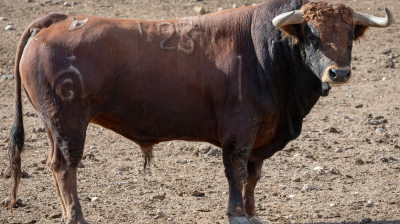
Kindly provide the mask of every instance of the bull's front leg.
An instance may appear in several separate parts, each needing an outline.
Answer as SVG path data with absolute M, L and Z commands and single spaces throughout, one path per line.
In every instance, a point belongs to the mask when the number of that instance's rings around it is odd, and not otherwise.
M 243 185 L 247 177 L 247 165 L 249 156 L 251 151 L 252 141 L 241 142 L 235 137 L 231 137 L 222 145 L 223 157 L 223 162 L 225 169 L 226 176 L 228 180 L 229 188 L 229 197 L 228 208 L 225 214 L 228 216 L 230 224 L 252 224 L 247 218 L 245 213 L 243 199 L 242 195 Z
M 253 162 L 249 161 L 247 166 L 248 176 L 243 188 L 243 192 L 244 204 L 245 212 L 247 216 L 252 223 L 253 224 L 264 224 L 264 223 L 257 215 L 255 211 L 255 201 L 254 194 L 256 185 L 261 175 L 262 166 L 263 162 Z

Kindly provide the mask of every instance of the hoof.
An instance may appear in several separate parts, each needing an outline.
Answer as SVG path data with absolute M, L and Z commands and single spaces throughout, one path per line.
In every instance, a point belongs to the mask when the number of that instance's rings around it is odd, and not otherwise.
M 229 223 L 232 224 L 252 224 L 247 217 L 233 217 L 229 218 Z
M 252 224 L 265 224 L 258 216 L 254 216 L 250 218 L 249 219 Z

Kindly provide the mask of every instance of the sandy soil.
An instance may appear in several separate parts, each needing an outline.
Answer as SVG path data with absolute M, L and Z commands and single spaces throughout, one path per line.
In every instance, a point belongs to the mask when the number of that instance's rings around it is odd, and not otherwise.
M 400 27 L 397 23 L 386 29 L 370 29 L 366 38 L 354 46 L 353 65 L 354 78 L 350 84 L 333 88 L 329 97 L 321 98 L 305 121 L 302 135 L 283 150 L 264 162 L 262 178 L 256 188 L 257 212 L 268 223 L 319 223 L 323 224 L 350 223 L 400 223 L 400 145 L 399 141 L 400 115 L 399 87 L 400 83 Z M 143 160 L 138 146 L 118 135 L 95 125 L 91 125 L 88 130 L 84 159 L 78 173 L 78 191 L 87 221 L 95 223 L 227 223 L 225 211 L 228 199 L 227 186 L 219 149 L 204 143 L 193 143 L 177 141 L 158 144 L 155 150 L 155 160 L 149 173 L 143 174 Z M 233 4 L 240 6 L 261 2 L 242 0 L 230 1 L 146 0 L 99 0 L 87 1 L 77 0 L 64 5 L 64 0 L 45 3 L 41 0 L 28 1 L 24 0 L 0 0 L 0 52 L 0 75 L 12 74 L 13 63 L 18 40 L 24 29 L 34 18 L 47 11 L 145 19 L 164 19 L 196 15 L 194 7 L 201 5 L 210 12 L 231 8 Z M 41 162 L 47 155 L 49 144 L 46 134 L 39 129 L 44 126 L 24 95 L 24 118 L 26 134 L 26 144 L 22 164 L 23 171 L 27 172 L 27 177 L 22 179 L 19 195 L 22 204 L 15 210 L 15 217 L 11 219 L 7 209 L 0 205 L 0 223 L 61 223 L 61 211 L 49 169 Z M 14 80 L 0 79 L 0 152 L 0 172 L 5 170 L 8 164 L 7 139 L 13 116 L 14 90 Z M 388 6 L 395 15 L 400 11 L 400 0 L 339 0 L 359 11 L 380 16 L 384 15 L 383 7 Z M 0 179 L 0 201 L 8 197 L 9 180 Z M 5 26 L 12 23 L 15 30 L 4 31 Z M 306 183 L 315 188 L 308 191 L 302 190 Z M 322 172 L 313 170 L 318 166 L 324 168 Z M 205 196 L 192 196 L 196 191 Z M 98 197 L 97 201 L 92 202 L 93 197 Z

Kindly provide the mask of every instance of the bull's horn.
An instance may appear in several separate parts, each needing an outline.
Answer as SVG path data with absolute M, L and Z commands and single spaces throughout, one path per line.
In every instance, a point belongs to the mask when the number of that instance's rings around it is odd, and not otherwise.
M 283 13 L 275 17 L 272 21 L 273 25 L 277 27 L 281 27 L 289 25 L 297 24 L 301 24 L 304 20 L 303 18 L 302 11 L 300 10 L 294 10 L 296 11 L 292 11 L 284 13 Z
M 390 26 L 393 22 L 394 21 L 394 17 L 393 15 L 388 8 L 385 7 L 386 15 L 386 17 L 378 17 L 367 14 L 360 13 L 358 12 L 354 12 L 354 24 L 357 25 L 367 26 L 374 27 L 386 27 Z

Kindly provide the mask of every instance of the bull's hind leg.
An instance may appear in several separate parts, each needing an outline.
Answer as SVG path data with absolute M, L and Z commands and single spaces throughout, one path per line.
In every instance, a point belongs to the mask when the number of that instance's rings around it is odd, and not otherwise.
M 248 176 L 243 188 L 243 195 L 245 212 L 247 216 L 253 224 L 263 224 L 264 222 L 256 215 L 255 210 L 255 204 L 254 193 L 255 187 L 261 175 L 261 171 L 263 162 L 255 163 L 254 163 L 250 161 L 249 160 L 247 168 Z
M 83 124 L 76 121 L 74 127 L 52 127 L 50 132 L 53 140 L 53 151 L 49 154 L 48 165 L 51 169 L 55 184 L 56 189 L 60 199 L 63 212 L 68 224 L 81 224 L 86 223 L 84 219 L 77 193 L 77 180 L 76 176 L 77 172 L 77 167 L 81 159 L 82 158 L 87 124 Z
M 47 133 L 49 137 L 50 141 L 50 149 L 49 154 L 47 160 L 47 164 L 51 169 L 51 161 L 53 161 L 53 156 L 54 158 L 58 158 L 60 157 L 59 152 L 60 154 L 59 150 L 54 150 L 55 148 L 55 146 L 51 133 L 47 127 Z M 55 174 L 54 170 L 52 173 L 53 180 L 56 188 L 57 195 L 60 201 L 63 216 L 63 220 L 67 218 L 66 214 L 66 209 L 63 201 L 61 196 L 60 189 L 59 185 L 58 180 L 55 175 Z

